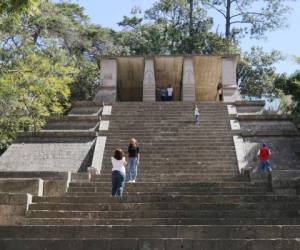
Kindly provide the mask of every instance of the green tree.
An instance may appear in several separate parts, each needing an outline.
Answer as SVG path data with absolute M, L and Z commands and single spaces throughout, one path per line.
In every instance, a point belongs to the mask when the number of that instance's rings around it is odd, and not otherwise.
M 8 14 L 11 15 L 18 15 L 24 12 L 33 13 L 33 11 L 37 10 L 38 6 L 40 2 L 39 0 L 1 0 L 0 5 L 0 15 Z
M 125 16 L 119 25 L 123 27 L 122 31 L 114 34 L 114 43 L 121 47 L 121 54 L 141 55 L 156 54 L 198 53 L 208 54 L 211 53 L 235 53 L 239 51 L 236 45 L 229 40 L 224 38 L 217 34 L 209 31 L 212 26 L 212 19 L 206 17 L 206 12 L 202 9 L 198 0 L 189 1 L 185 0 L 160 0 L 153 4 L 144 14 L 144 18 L 142 18 L 142 13 L 135 8 L 131 13 L 131 16 Z
M 289 113 L 300 115 L 300 71 L 295 71 L 291 76 L 287 76 L 287 74 L 282 74 L 277 77 L 274 83 L 276 88 L 277 88 L 283 91 L 283 92 L 286 96 L 290 96 L 292 97 L 292 101 L 288 107 L 287 106 L 285 112 L 291 112 Z
M 145 13 L 145 18 L 163 27 L 163 39 L 170 54 L 179 53 L 194 53 L 202 50 L 205 42 L 205 35 L 212 26 L 212 19 L 206 16 L 206 11 L 202 8 L 197 0 L 190 2 L 186 0 L 161 0 L 157 2 L 149 9 Z
M 289 0 L 218 0 L 202 0 L 203 5 L 213 9 L 224 18 L 225 33 L 225 37 L 230 38 L 234 38 L 238 35 L 242 36 L 245 35 L 249 35 L 254 38 L 262 38 L 267 31 L 272 31 L 282 27 L 286 25 L 287 14 L 290 12 L 290 8 L 287 4 Z
M 271 97 L 277 94 L 276 90 L 274 86 L 274 81 L 277 76 L 276 69 L 273 64 L 283 59 L 282 54 L 278 51 L 274 50 L 269 53 L 263 51 L 262 48 L 253 47 L 249 53 L 247 52 L 242 55 L 241 61 L 238 66 L 237 74 L 237 78 L 241 89 L 241 94 L 250 98 L 255 97 L 261 98 L 262 96 L 266 96 Z
M 33 131 L 37 131 L 45 122 L 47 117 L 51 115 L 60 115 L 68 105 L 70 92 L 70 84 L 77 73 L 77 71 L 73 66 L 64 52 L 56 49 L 49 51 L 47 55 L 38 51 L 32 51 L 32 48 L 28 48 L 23 56 L 1 72 L 0 77 L 0 150 L 2 153 L 15 137 L 17 131 L 22 130 L 31 125 L 33 126 Z

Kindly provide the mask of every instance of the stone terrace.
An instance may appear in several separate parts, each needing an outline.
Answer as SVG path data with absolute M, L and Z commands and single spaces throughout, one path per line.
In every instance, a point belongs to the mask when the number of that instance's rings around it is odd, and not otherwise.
M 80 178 L 72 180 L 65 194 L 53 196 L 33 196 L 23 226 L 0 226 L 0 249 L 7 249 L 105 249 L 154 249 L 163 250 L 184 249 L 219 250 L 223 249 L 240 250 L 259 250 L 278 249 L 283 250 L 300 249 L 300 219 L 299 215 L 300 201 L 297 193 L 279 194 L 273 192 L 268 182 L 254 182 L 251 175 L 239 173 L 240 165 L 236 155 L 236 144 L 232 136 L 236 133 L 243 135 L 243 128 L 233 132 L 230 120 L 236 119 L 238 115 L 228 115 L 226 103 L 200 102 L 201 122 L 199 128 L 193 124 L 193 103 L 118 103 L 112 106 L 112 116 L 104 116 L 102 120 L 109 120 L 109 130 L 102 134 L 107 137 L 101 174 L 90 177 L 84 175 Z M 142 155 L 137 183 L 126 183 L 124 198 L 111 197 L 111 168 L 110 157 L 117 146 L 126 150 L 129 137 L 135 137 L 140 143 Z

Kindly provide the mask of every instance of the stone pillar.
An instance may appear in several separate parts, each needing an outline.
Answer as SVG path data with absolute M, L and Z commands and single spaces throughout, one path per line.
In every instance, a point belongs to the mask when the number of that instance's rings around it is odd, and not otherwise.
M 182 95 L 182 101 L 188 101 L 195 102 L 196 99 L 195 84 L 194 68 L 193 61 L 191 57 L 186 57 L 185 59 L 184 57 L 183 72 L 183 76 Z
M 239 55 L 233 55 L 235 56 L 230 56 L 226 57 L 226 56 L 222 57 L 222 80 L 224 96 L 224 102 L 233 102 L 237 100 L 241 100 L 241 98 L 237 84 L 236 77 L 237 64 L 239 59 Z
M 99 88 L 95 97 L 95 101 L 101 103 L 103 102 L 108 103 L 113 103 L 116 101 L 117 91 L 117 64 L 116 59 L 102 59 L 101 62 L 101 85 Z
M 154 63 L 153 59 L 145 59 L 144 79 L 143 82 L 143 101 L 146 102 L 155 102 L 156 98 L 155 83 L 154 64 Z

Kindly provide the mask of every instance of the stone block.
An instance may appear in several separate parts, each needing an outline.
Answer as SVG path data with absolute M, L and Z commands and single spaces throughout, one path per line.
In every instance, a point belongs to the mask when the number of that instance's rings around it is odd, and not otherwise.
M 25 194 L 28 193 L 41 196 L 43 193 L 43 180 L 38 178 L 34 179 L 23 179 L 19 178 L 15 179 L 8 179 L 4 178 L 6 179 L 0 179 L 0 192 L 15 193 L 21 193 Z
M 44 171 L 49 172 L 49 171 L 60 172 L 69 172 L 67 171 L 77 172 L 82 168 L 89 165 L 90 152 L 95 142 L 94 137 L 90 138 L 76 138 L 70 136 L 71 141 L 68 138 L 62 137 L 58 139 L 55 137 L 49 138 L 49 140 L 42 137 L 36 142 L 18 143 L 13 143 L 8 149 L 0 158 L 0 171 L 26 171 L 33 172 L 35 171 L 40 172 Z
M 193 59 L 191 58 L 185 57 L 184 60 L 183 67 L 183 71 L 182 90 L 182 101 L 188 101 L 195 102 L 196 98 L 195 78 L 194 71 Z
M 156 99 L 156 92 L 154 68 L 154 63 L 153 59 L 146 59 L 145 62 L 144 76 L 143 83 L 143 101 L 148 102 L 154 102 Z

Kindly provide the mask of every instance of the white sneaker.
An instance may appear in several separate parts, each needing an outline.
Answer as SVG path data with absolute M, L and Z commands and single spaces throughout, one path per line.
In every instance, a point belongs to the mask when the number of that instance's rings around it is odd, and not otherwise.
M 128 180 L 128 183 L 132 183 L 134 181 L 132 180 Z
M 134 183 L 137 181 L 135 180 L 130 181 L 133 183 Z

